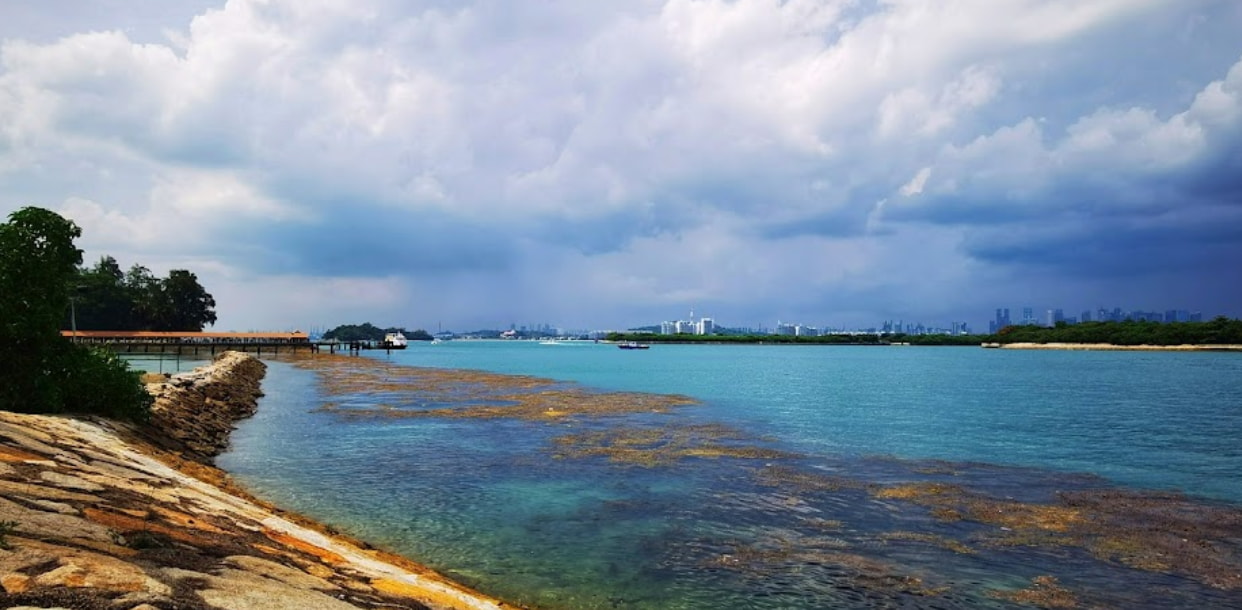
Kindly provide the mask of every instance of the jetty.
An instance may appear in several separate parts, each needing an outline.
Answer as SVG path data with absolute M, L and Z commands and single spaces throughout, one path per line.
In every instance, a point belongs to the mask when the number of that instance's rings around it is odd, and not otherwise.
M 207 332 L 185 331 L 113 331 L 63 330 L 61 335 L 76 343 L 99 345 L 124 353 L 154 353 L 183 355 L 214 354 L 231 351 L 277 354 L 306 350 L 312 353 L 323 351 L 356 353 L 363 350 L 392 349 L 381 341 L 359 341 L 313 340 L 303 331 L 279 332 Z

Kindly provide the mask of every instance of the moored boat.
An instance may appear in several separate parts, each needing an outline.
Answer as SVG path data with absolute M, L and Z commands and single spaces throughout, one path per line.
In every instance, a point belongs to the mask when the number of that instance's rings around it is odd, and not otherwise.
M 408 346 L 407 338 L 400 332 L 386 334 L 382 343 L 382 348 L 387 349 L 406 349 Z

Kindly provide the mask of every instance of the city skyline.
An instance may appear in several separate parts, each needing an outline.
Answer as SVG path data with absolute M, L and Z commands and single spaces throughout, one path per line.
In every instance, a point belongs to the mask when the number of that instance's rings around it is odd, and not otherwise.
M 1223 314 L 1208 315 L 1200 311 L 1182 308 L 1158 310 L 1112 306 L 1084 310 L 1075 316 L 1069 316 L 1064 308 L 1036 309 L 1033 305 L 1020 308 L 999 307 L 995 309 L 994 317 L 980 324 L 965 318 L 949 321 L 894 318 L 856 326 L 804 321 L 787 321 L 777 320 L 773 323 L 728 323 L 707 315 L 696 316 L 692 309 L 684 320 L 675 316 L 655 322 L 649 321 L 616 327 L 568 327 L 546 321 L 522 323 L 512 322 L 474 328 L 444 328 L 440 324 L 435 332 L 419 324 L 402 324 L 378 325 L 384 327 L 426 330 L 437 333 L 473 334 L 478 332 L 510 330 L 533 336 L 579 335 L 629 331 L 637 329 L 651 329 L 661 334 L 710 334 L 714 331 L 735 333 L 813 335 L 837 333 L 994 334 L 1003 312 L 1009 321 L 1004 325 L 1032 324 L 1042 326 L 1052 326 L 1059 322 L 1074 324 L 1079 322 L 1128 320 L 1166 322 L 1197 322 L 1209 320 Z M 1014 310 L 1021 313 L 1023 317 L 1013 317 Z M 313 327 L 324 331 L 331 326 Z M 1084 320 L 1082 313 L 1091 314 Z
M 0 217 L 28 205 L 51 209 L 78 223 L 87 264 L 111 254 L 125 268 L 140 262 L 157 275 L 188 268 L 217 300 L 218 330 L 274 330 L 370 319 L 481 328 L 512 320 L 553 319 L 570 328 L 618 328 L 695 307 L 740 324 L 773 325 L 778 319 L 854 328 L 897 319 L 986 327 L 991 302 L 1063 308 L 1074 316 L 1101 303 L 1159 304 L 1171 296 L 1199 311 L 1242 317 L 1242 206 L 1242 36 L 1242 4 L 1233 0 L 966 0 L 955 3 L 707 0 L 530 3 L 258 0 L 80 0 L 3 2 L 0 15 Z

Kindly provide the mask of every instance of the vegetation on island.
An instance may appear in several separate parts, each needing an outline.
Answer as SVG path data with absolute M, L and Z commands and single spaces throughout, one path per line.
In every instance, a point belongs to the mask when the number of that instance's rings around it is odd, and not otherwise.
M 1208 322 L 1183 322 L 1163 323 L 1151 321 L 1091 322 L 1075 324 L 1059 323 L 1052 327 L 1029 325 L 1009 326 L 992 335 L 972 335 L 877 333 L 839 334 L 819 336 L 808 336 L 741 334 L 694 335 L 688 334 L 663 335 L 652 332 L 609 333 L 607 340 L 650 343 L 761 344 L 847 345 L 897 345 L 978 346 L 984 343 L 1052 343 L 1171 346 L 1176 345 L 1207 345 L 1242 344 L 1242 320 L 1219 317 Z
M 1052 327 L 1030 326 L 1007 326 L 994 335 L 987 337 L 985 341 L 1005 344 L 1016 343 L 1057 343 L 1108 344 L 1125 346 L 1142 345 L 1168 346 L 1177 345 L 1207 345 L 1242 344 L 1242 320 L 1230 319 L 1222 316 L 1206 322 L 1176 322 L 1164 323 L 1151 321 L 1091 322 L 1075 324 L 1059 323 Z
M 0 364 L 0 409 L 28 413 L 92 413 L 121 419 L 146 420 L 153 400 L 133 370 L 121 359 L 110 351 L 75 344 L 61 335 L 62 323 L 70 309 L 71 289 L 78 276 L 82 252 L 72 243 L 82 232 L 73 222 L 45 209 L 26 207 L 11 214 L 7 222 L 0 225 Z
M 433 341 L 432 335 L 424 330 L 407 331 L 403 328 L 394 327 L 381 329 L 368 322 L 357 325 L 341 325 L 326 332 L 322 337 L 326 340 L 335 340 L 347 342 L 358 341 L 382 341 L 386 334 L 399 332 L 412 341 Z

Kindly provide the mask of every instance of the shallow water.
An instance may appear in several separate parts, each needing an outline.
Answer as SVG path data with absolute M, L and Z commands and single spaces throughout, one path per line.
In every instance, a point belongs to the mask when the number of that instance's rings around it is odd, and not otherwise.
M 460 341 L 355 359 L 342 370 L 271 361 L 258 415 L 241 425 L 220 465 L 265 497 L 426 563 L 484 591 L 537 608 L 1008 607 L 1016 592 L 1090 606 L 1229 607 L 1242 603 L 1242 584 L 1227 579 L 1237 570 L 1242 466 L 1242 356 L 1236 354 L 1012 351 L 957 348 L 753 346 L 656 346 L 640 353 L 603 345 Z M 523 389 L 556 408 L 546 418 L 535 408 L 522 417 L 462 416 L 470 410 L 527 400 L 506 383 L 477 375 L 444 378 L 435 393 L 406 366 L 532 375 L 561 383 Z M 698 401 L 659 412 L 628 412 L 611 399 L 598 411 L 573 391 L 680 394 Z M 1154 535 L 1172 527 L 1214 552 L 1207 554 Z M 1154 494 L 1103 496 L 1106 489 L 1183 490 L 1190 498 Z M 1089 493 L 1071 506 L 1059 492 Z M 448 406 L 452 416 L 419 412 Z M 1155 548 L 1176 561 L 1158 561 Z

